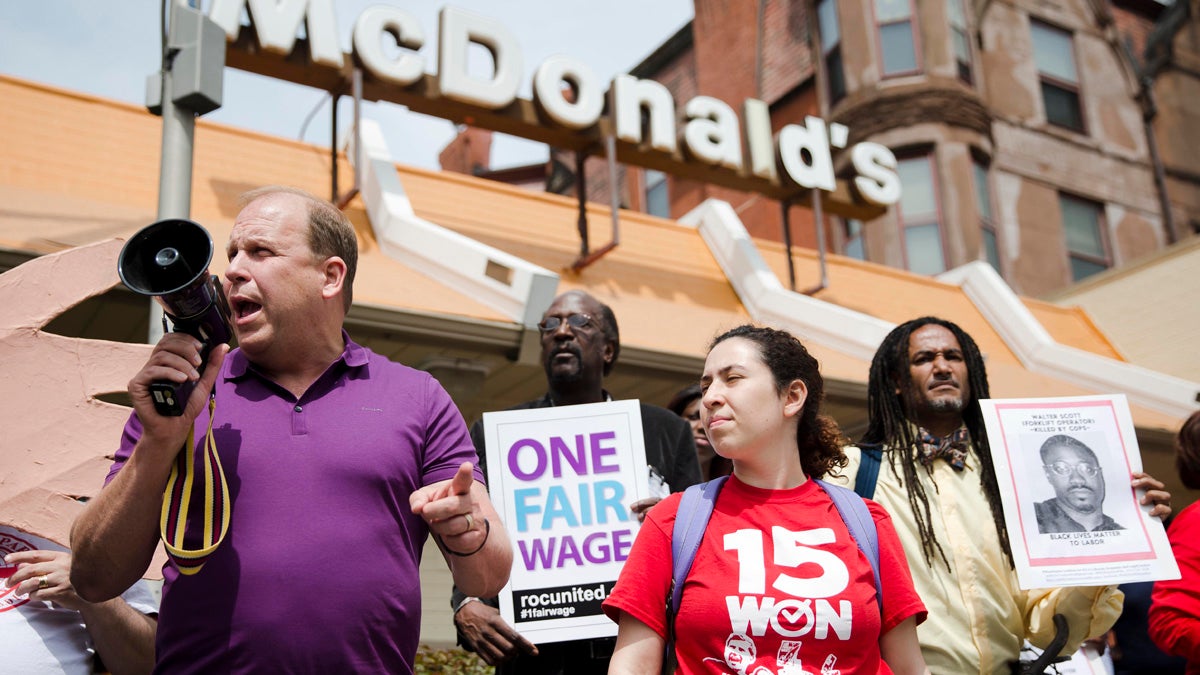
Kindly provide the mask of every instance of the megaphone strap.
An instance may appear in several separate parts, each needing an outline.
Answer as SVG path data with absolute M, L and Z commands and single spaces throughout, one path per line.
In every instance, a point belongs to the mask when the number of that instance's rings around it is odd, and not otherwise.
M 160 521 L 161 536 L 167 553 L 175 563 L 181 574 L 190 575 L 197 573 L 226 536 L 230 515 L 229 491 L 212 432 L 213 419 L 215 415 L 215 395 L 209 400 L 209 417 L 204 446 L 204 515 L 201 548 L 189 550 L 185 546 L 184 538 L 195 475 L 195 453 L 194 430 L 189 433 L 186 449 L 178 454 L 164 493 Z

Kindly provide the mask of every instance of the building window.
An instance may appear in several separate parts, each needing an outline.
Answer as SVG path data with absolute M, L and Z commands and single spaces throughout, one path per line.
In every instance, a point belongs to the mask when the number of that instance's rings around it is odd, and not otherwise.
M 1059 201 L 1071 271 L 1072 281 L 1078 281 L 1103 271 L 1111 266 L 1105 234 L 1105 222 L 1102 205 L 1091 201 L 1063 194 L 1059 194 Z
M 912 0 L 875 0 L 875 11 L 880 48 L 883 75 L 888 76 L 918 73 L 917 48 Z
M 842 219 L 843 231 L 843 255 L 860 260 L 866 260 L 865 242 L 864 235 L 864 225 L 861 220 L 853 219 Z
M 644 173 L 645 200 L 644 204 L 645 212 L 649 214 L 665 218 L 670 217 L 670 204 L 666 174 L 658 171 L 646 169 Z
M 836 103 L 846 96 L 846 87 L 840 45 L 840 26 L 838 17 L 836 0 L 820 0 L 817 6 L 817 13 L 822 52 L 827 82 L 830 106 Z
M 1082 133 L 1085 131 L 1078 76 L 1071 35 L 1065 31 L 1035 21 L 1030 23 L 1035 63 L 1038 69 L 1041 91 L 1048 123 Z
M 958 78 L 969 85 L 973 83 L 971 51 L 969 35 L 964 4 L 967 0 L 947 0 L 947 9 Z
M 979 213 L 984 255 L 986 260 L 998 273 L 1002 274 L 996 227 L 994 218 L 989 184 L 987 167 L 977 160 L 973 160 L 973 174 Z
M 907 269 L 918 274 L 934 275 L 945 271 L 946 267 L 941 234 L 939 200 L 932 154 L 900 160 L 897 165 L 897 172 L 904 187 L 898 209 L 898 218 L 904 244 L 905 262 Z

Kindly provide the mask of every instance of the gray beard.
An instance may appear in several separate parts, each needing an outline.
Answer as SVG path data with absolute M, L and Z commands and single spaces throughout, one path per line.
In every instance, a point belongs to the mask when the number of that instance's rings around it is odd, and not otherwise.
M 936 412 L 962 412 L 965 406 L 962 397 L 955 399 L 940 399 L 930 402 L 930 409 Z

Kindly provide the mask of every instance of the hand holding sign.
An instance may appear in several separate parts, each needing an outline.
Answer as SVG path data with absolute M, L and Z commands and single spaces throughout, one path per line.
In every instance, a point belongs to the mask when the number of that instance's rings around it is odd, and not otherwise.
M 453 478 L 422 487 L 410 496 L 412 512 L 424 518 L 433 534 L 439 537 L 451 553 L 466 554 L 480 548 L 486 540 L 488 532 L 485 519 L 470 490 L 475 482 L 472 463 L 466 462 L 461 465 Z
M 455 616 L 455 622 L 463 637 L 480 657 L 489 665 L 496 666 L 523 654 L 536 656 L 538 652 L 537 647 L 521 635 L 501 617 L 499 610 L 479 601 L 471 601 L 460 608 Z
M 1172 510 L 1170 503 L 1171 496 L 1161 481 L 1144 472 L 1133 472 L 1132 486 L 1134 490 L 1146 490 L 1139 501 L 1141 505 L 1148 506 L 1153 505 L 1149 515 L 1156 517 L 1165 522 L 1170 517 Z
M 630 506 L 630 510 L 636 517 L 639 524 L 643 523 L 648 512 L 654 505 L 661 501 L 661 497 L 655 496 L 633 502 Z

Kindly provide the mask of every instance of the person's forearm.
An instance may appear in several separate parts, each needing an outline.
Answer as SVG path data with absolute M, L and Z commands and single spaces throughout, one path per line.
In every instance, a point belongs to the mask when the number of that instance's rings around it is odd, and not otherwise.
M 505 530 L 498 517 L 490 518 L 490 533 L 484 547 L 476 553 L 468 556 L 448 556 L 453 580 L 458 589 L 467 596 L 486 597 L 496 596 L 508 581 L 513 559 L 512 548 Z
M 140 578 L 149 565 L 158 541 L 158 529 L 163 492 L 171 469 L 171 463 L 162 461 L 163 453 L 144 452 L 140 442 L 129 460 L 111 482 L 87 505 L 72 527 L 71 544 L 73 552 L 71 581 L 80 597 L 91 602 L 99 602 L 117 597 Z
M 916 621 L 914 617 L 909 617 L 886 633 L 881 636 L 880 642 L 881 656 L 892 672 L 898 675 L 928 675 L 929 671 L 921 653 L 916 628 Z
M 645 624 L 627 613 L 622 612 L 618 622 L 619 626 L 616 644 L 608 672 L 614 675 L 653 675 L 661 672 L 665 645 L 665 640 Z
M 139 675 L 152 672 L 155 661 L 155 642 L 156 620 L 137 611 L 119 597 L 108 601 L 88 605 L 80 609 L 86 627 L 98 654 L 106 667 L 113 675 Z

